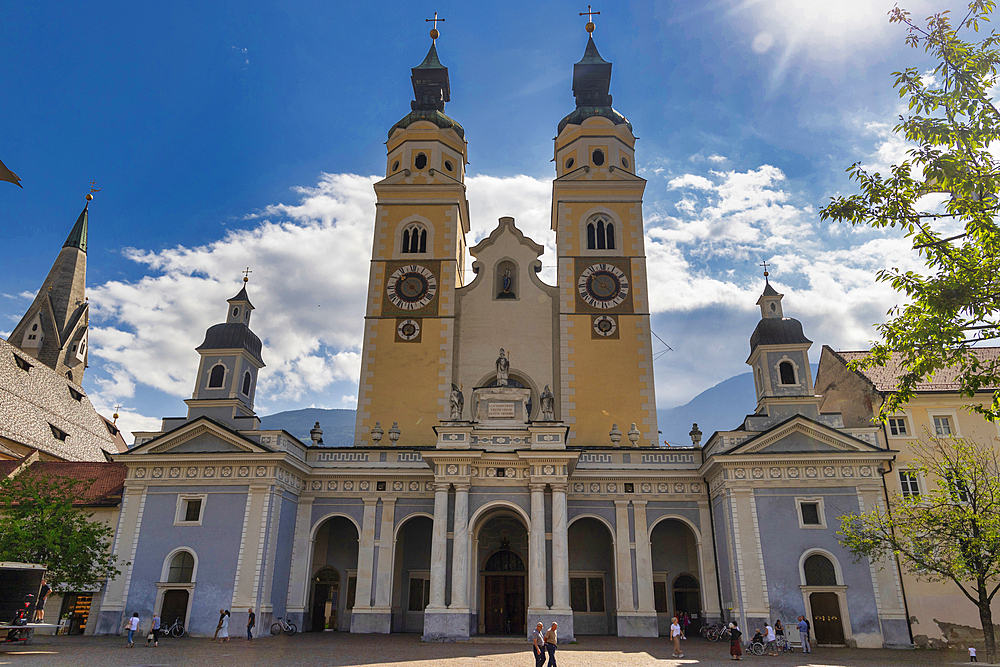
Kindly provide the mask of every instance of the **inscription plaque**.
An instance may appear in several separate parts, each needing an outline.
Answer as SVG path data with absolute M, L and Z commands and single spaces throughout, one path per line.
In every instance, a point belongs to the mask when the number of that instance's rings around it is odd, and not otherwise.
M 515 419 L 515 403 L 511 402 L 490 402 L 488 405 L 488 418 L 493 419 Z

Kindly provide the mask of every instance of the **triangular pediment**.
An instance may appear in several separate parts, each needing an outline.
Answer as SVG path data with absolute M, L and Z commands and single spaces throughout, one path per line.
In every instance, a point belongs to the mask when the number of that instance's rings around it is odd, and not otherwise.
M 267 453 L 271 450 L 208 418 L 201 417 L 153 439 L 131 450 L 128 454 L 191 454 L 214 453 Z
M 832 428 L 802 416 L 797 416 L 749 439 L 725 454 L 733 455 L 814 454 L 847 454 L 879 452 L 884 451 L 837 429 Z
M 646 182 L 644 179 L 623 169 L 613 167 L 603 179 L 595 179 L 587 168 L 581 167 L 565 174 L 556 180 L 560 182 L 576 181 L 598 183 L 606 183 L 609 181 L 621 181 Z

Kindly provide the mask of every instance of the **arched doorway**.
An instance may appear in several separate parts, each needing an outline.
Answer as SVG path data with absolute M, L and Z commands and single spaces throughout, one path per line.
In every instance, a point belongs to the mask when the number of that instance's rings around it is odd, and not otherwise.
M 392 631 L 397 632 L 422 633 L 424 624 L 424 610 L 430 601 L 430 562 L 433 527 L 433 519 L 427 516 L 419 515 L 405 520 L 396 530 L 392 593 Z
M 499 510 L 482 522 L 477 534 L 477 566 L 478 570 L 479 630 L 481 634 L 526 636 L 527 591 L 528 573 L 525 564 L 528 560 L 528 536 L 527 529 L 520 517 L 507 510 Z
M 690 616 L 689 632 L 697 632 L 704 621 L 698 541 L 691 527 L 679 519 L 667 518 L 656 523 L 650 534 L 653 580 L 653 595 L 660 635 L 668 635 L 671 616 L 684 611 Z
M 814 553 L 805 558 L 803 565 L 803 574 L 812 620 L 812 627 L 817 645 L 843 645 L 845 641 L 844 626 L 841 614 L 840 593 L 845 587 L 838 585 L 837 571 L 833 562 L 823 554 Z
M 610 527 L 599 519 L 588 517 L 576 519 L 569 527 L 567 536 L 568 542 L 570 589 L 570 605 L 573 611 L 574 635 L 598 635 L 617 634 L 616 619 L 616 581 L 613 538 Z
M 333 516 L 323 521 L 316 530 L 314 539 L 309 592 L 310 599 L 308 607 L 309 616 L 302 625 L 312 631 L 334 630 L 349 631 L 351 609 L 353 608 L 356 591 L 358 552 L 358 531 L 354 522 L 343 516 Z
M 313 578 L 311 620 L 311 631 L 337 630 L 340 605 L 340 574 L 334 567 L 324 567 Z
M 194 554 L 185 548 L 181 548 L 168 555 L 164 562 L 162 580 L 157 586 L 162 596 L 159 601 L 159 613 L 165 627 L 171 625 L 176 620 L 182 625 L 190 630 L 189 623 L 190 610 L 197 571 L 197 560 Z

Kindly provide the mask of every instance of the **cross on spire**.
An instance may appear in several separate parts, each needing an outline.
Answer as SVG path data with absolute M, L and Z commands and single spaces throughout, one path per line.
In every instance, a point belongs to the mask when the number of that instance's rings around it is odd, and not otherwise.
M 446 19 L 438 17 L 438 13 L 435 11 L 433 19 L 425 19 L 425 22 L 433 22 L 432 30 L 430 32 L 430 36 L 434 42 L 439 36 L 439 32 L 437 29 L 437 22 L 444 22 Z
M 595 25 L 592 18 L 596 15 L 600 15 L 601 11 L 593 11 L 591 5 L 588 5 L 588 11 L 579 13 L 580 16 L 588 16 L 588 22 L 586 26 L 587 33 L 594 33 Z
M 253 272 L 248 267 L 242 272 L 244 277 L 243 279 L 244 283 L 247 283 L 249 279 L 249 274 Z
M 763 274 L 765 278 L 765 281 L 768 282 L 768 278 L 769 274 L 768 270 L 768 264 L 765 259 L 762 263 L 757 266 L 761 266 L 765 269 L 764 270 Z

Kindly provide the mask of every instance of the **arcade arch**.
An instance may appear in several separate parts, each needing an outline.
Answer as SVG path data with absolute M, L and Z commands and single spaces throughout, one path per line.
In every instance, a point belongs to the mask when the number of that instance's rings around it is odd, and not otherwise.
M 704 589 L 700 567 L 701 558 L 700 543 L 696 529 L 680 517 L 664 517 L 654 523 L 650 531 L 650 538 L 653 578 L 653 595 L 660 635 L 669 635 L 670 619 L 677 612 L 687 612 L 691 619 L 690 631 L 695 632 L 702 626 L 705 606 Z
M 433 518 L 429 515 L 421 513 L 409 516 L 395 527 L 392 590 L 391 594 L 392 606 L 392 632 L 402 632 L 419 633 L 423 631 L 424 623 L 424 610 L 429 603 L 430 589 L 431 552 L 433 528 Z
M 523 509 L 506 503 L 496 503 L 475 512 L 470 523 L 473 528 L 473 557 L 474 585 L 470 599 L 476 600 L 478 612 L 478 634 L 526 636 L 526 625 L 529 577 L 528 566 L 529 560 L 528 521 Z
M 346 631 L 350 630 L 350 618 L 356 592 L 359 534 L 355 520 L 343 515 L 335 514 L 323 518 L 313 529 L 313 533 L 309 585 L 309 600 L 302 628 L 312 631 L 335 630 Z
M 617 633 L 616 618 L 617 613 L 615 555 L 613 533 L 608 523 L 600 517 L 585 516 L 575 518 L 568 527 L 569 576 L 570 580 L 570 605 L 573 611 L 574 633 L 578 635 L 604 635 Z

